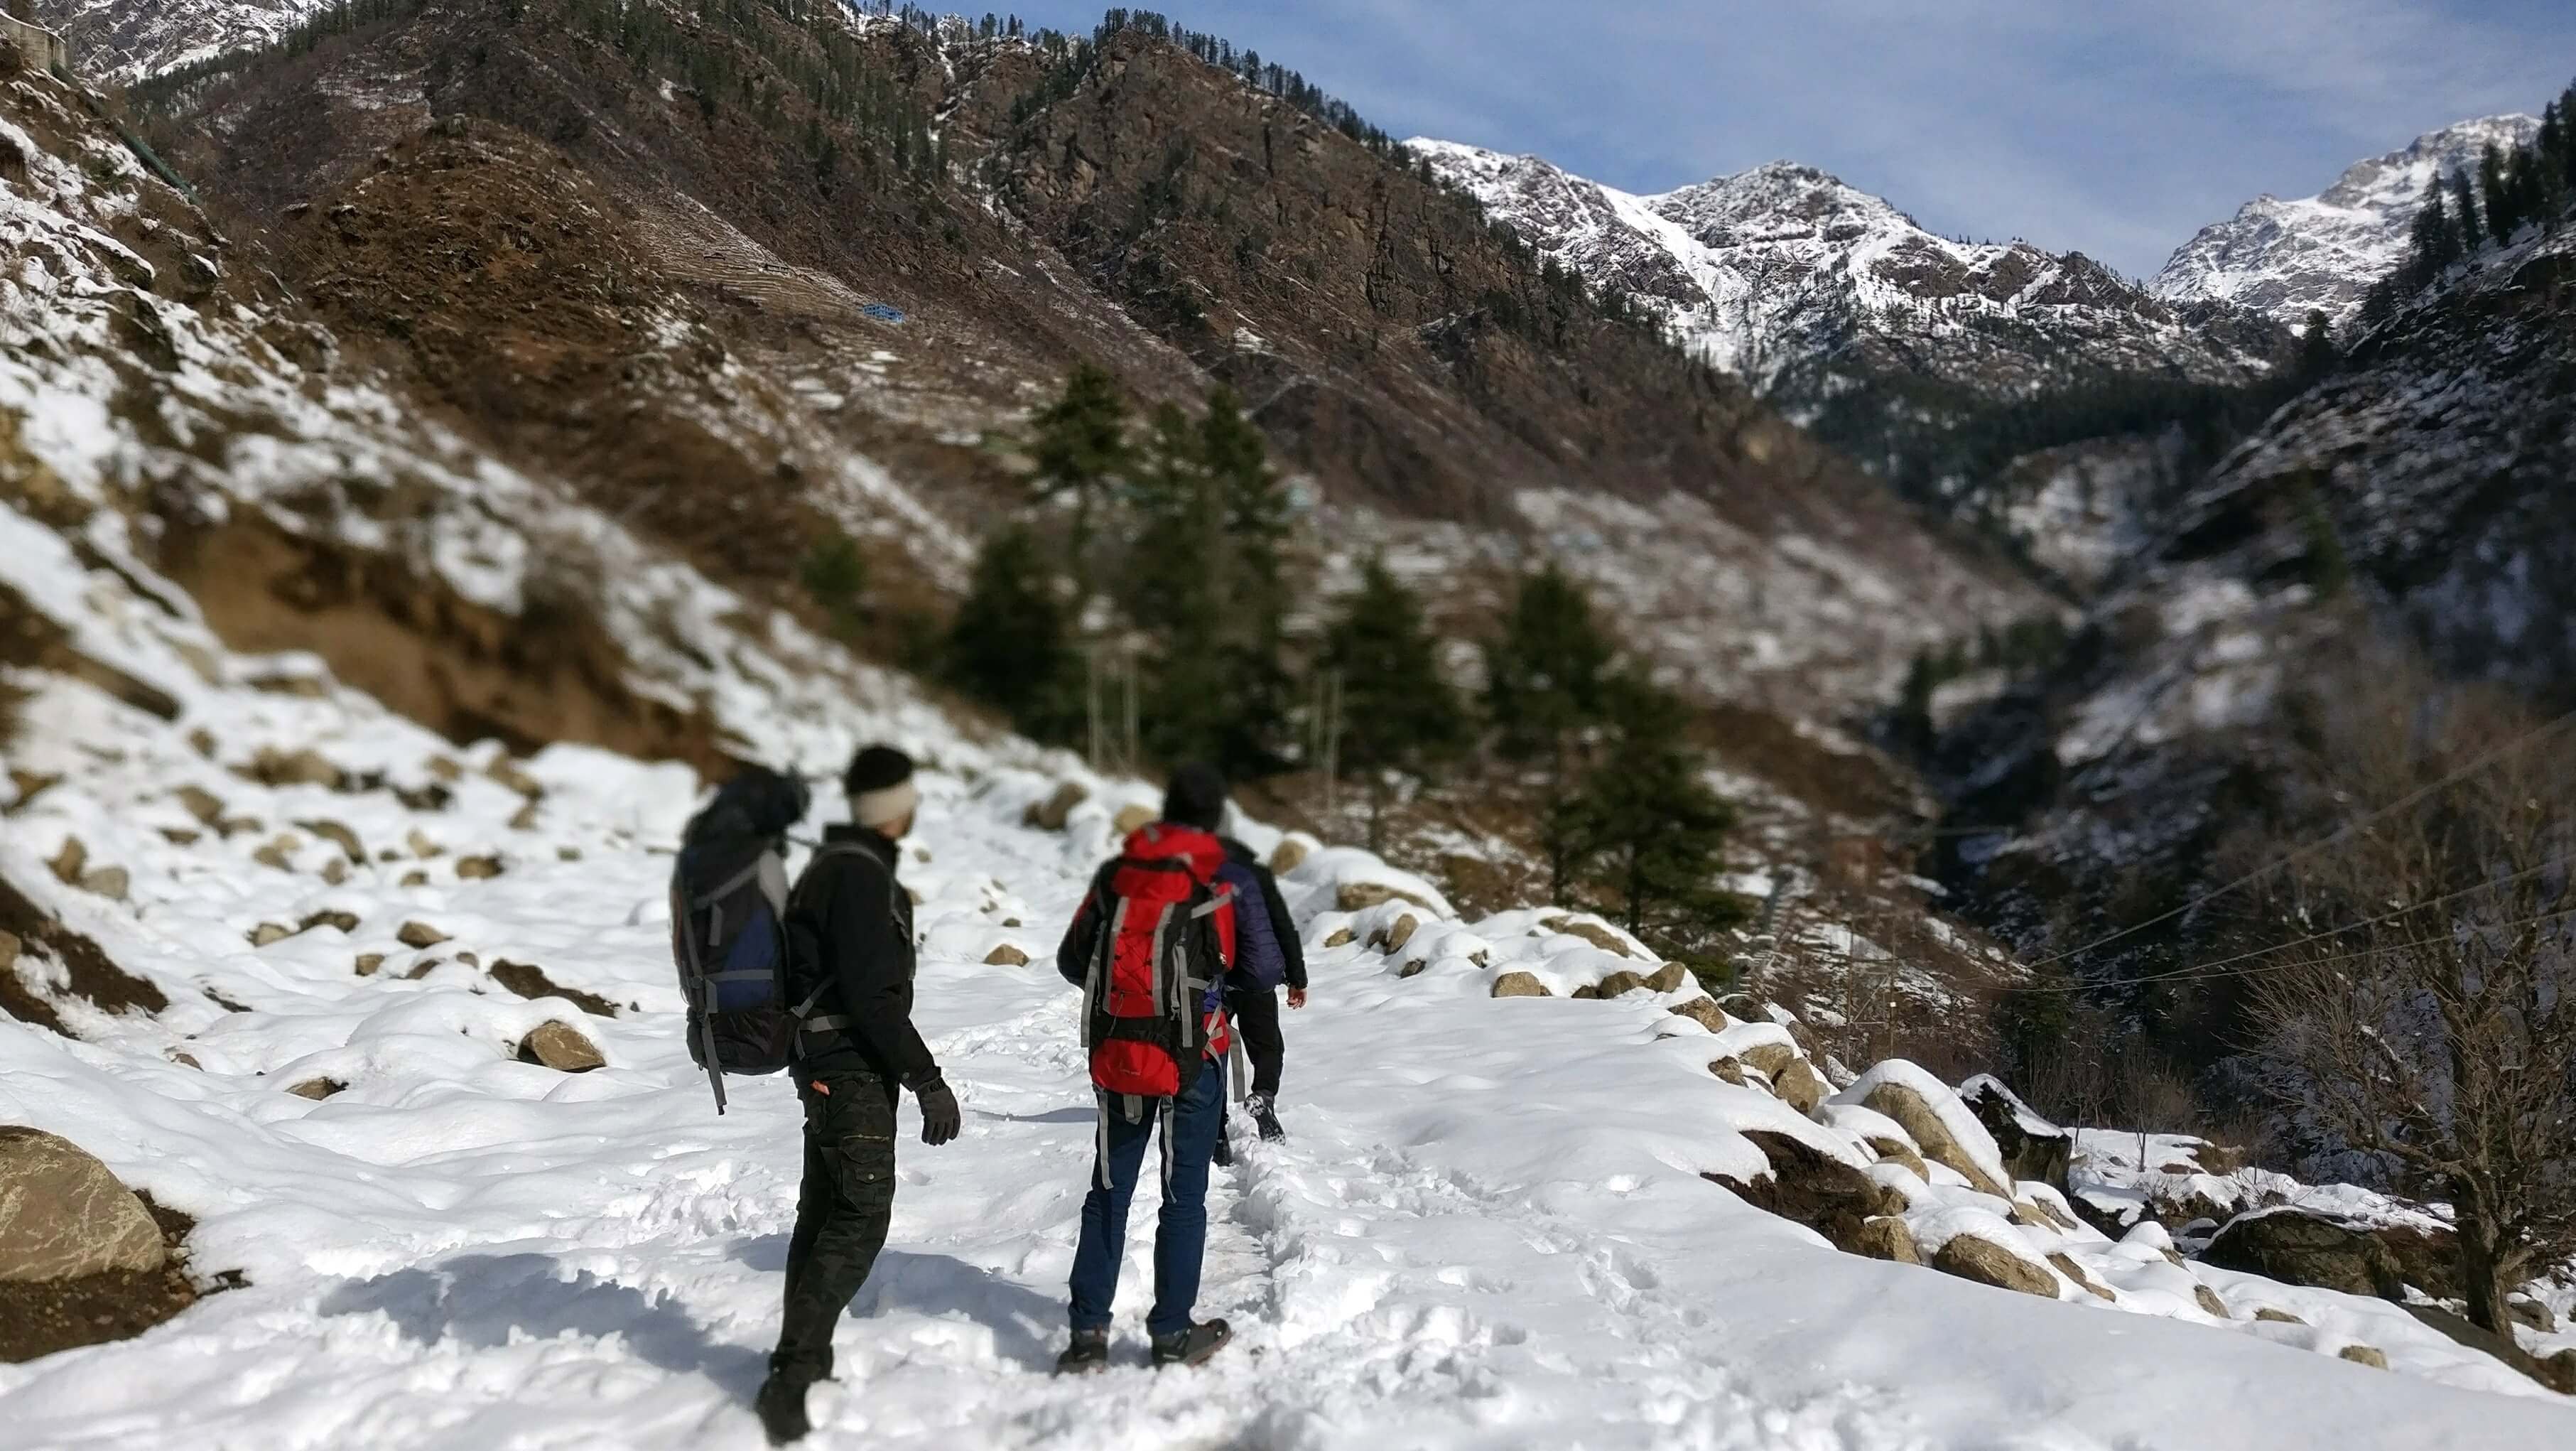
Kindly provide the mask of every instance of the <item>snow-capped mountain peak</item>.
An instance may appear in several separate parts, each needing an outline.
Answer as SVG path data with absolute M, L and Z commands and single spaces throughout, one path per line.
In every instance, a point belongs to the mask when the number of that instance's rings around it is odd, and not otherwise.
M 2227 301 L 2296 325 L 2314 308 L 2340 324 L 2358 308 L 2370 286 L 2404 259 L 2410 229 L 2431 178 L 2475 169 L 2490 144 L 2508 151 L 2536 136 L 2540 123 L 2532 116 L 2516 114 L 2467 121 L 2426 134 L 2399 151 L 2358 162 L 2320 195 L 2302 198 L 2257 197 L 2230 219 L 2205 228 L 2175 253 L 2151 285 L 2155 294 L 2172 302 Z

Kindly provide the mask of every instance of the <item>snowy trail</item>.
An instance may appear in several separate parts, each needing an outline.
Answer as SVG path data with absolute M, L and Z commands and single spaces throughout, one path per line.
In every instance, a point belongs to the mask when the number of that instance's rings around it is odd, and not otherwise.
M 1250 1144 L 1214 1182 L 1204 1313 L 1233 1319 L 1241 1341 L 1204 1372 L 1157 1374 L 1141 1366 L 1154 1223 L 1141 1193 L 1120 1293 L 1119 1370 L 1074 1384 L 1051 1378 L 1093 1126 L 1071 991 L 1043 964 L 1109 833 L 1100 806 L 1062 833 L 1020 823 L 1051 781 L 994 765 L 976 782 L 934 774 L 909 881 L 922 895 L 921 1023 L 967 1108 L 965 1136 L 942 1150 L 905 1142 L 889 1250 L 839 1330 L 840 1382 L 815 1393 L 816 1448 L 993 1446 L 1075 1451 L 1595 1448 L 1639 1451 L 2536 1447 L 2576 1434 L 2566 1402 L 2477 1394 L 2171 1318 L 2103 1313 L 1838 1254 L 1702 1179 L 1744 1170 L 1743 1115 L 1788 1110 L 1709 1075 L 1710 1038 L 1646 992 L 1609 1002 L 1492 998 L 1467 936 L 1440 939 L 1418 976 L 1364 942 L 1311 947 L 1316 1003 L 1288 1017 L 1287 1144 Z M 537 809 L 491 774 L 491 752 L 462 753 L 353 699 L 229 694 L 195 701 L 235 762 L 258 743 L 318 744 L 389 787 L 255 786 L 168 727 L 67 682 L 46 688 L 22 766 L 66 779 L 8 821 L 0 863 L 26 884 L 69 836 L 133 875 L 132 907 L 60 891 L 65 917 L 173 998 L 154 1019 L 66 1006 L 86 1042 L 0 1025 L 0 1118 L 70 1134 L 138 1185 L 197 1216 L 196 1264 L 249 1277 L 139 1339 L 0 1368 L 0 1407 L 11 1447 L 394 1448 L 755 1447 L 748 1402 L 773 1336 L 799 1163 L 799 1116 L 785 1080 L 737 1081 L 733 1112 L 719 1120 L 680 1043 L 661 915 L 666 843 L 692 800 L 688 774 L 562 749 L 530 763 L 547 792 Z M 514 1059 L 518 1039 L 551 1018 L 592 1036 L 609 1066 L 575 1077 Z M 505 959 L 620 1008 L 613 1018 L 499 989 Z M 178 795 L 188 786 L 260 826 L 216 833 Z M 366 846 L 341 884 L 316 876 L 338 833 Z M 257 948 L 255 928 L 347 916 Z M 320 1103 L 281 1090 L 316 1076 L 348 1085 Z M 397 800 L 436 779 L 450 798 L 433 812 Z M 476 853 L 505 864 L 490 880 L 458 871 Z M 448 935 L 427 948 L 397 940 L 414 923 Z M 1006 943 L 1035 965 L 984 965 Z

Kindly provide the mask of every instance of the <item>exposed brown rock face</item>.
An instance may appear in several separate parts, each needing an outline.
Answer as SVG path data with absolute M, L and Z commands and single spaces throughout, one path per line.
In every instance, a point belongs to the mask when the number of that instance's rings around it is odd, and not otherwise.
M 102 1163 L 64 1138 L 30 1128 L 0 1125 L 0 1281 L 43 1281 L 69 1279 L 111 1271 L 153 1272 L 162 1266 L 166 1251 L 158 1229 L 140 1201 Z

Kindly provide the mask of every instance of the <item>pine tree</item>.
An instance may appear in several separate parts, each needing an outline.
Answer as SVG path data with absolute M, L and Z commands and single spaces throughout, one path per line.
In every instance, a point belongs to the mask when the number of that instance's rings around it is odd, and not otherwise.
M 2450 180 L 2452 211 L 2457 216 L 2463 253 L 2472 255 L 2483 248 L 2485 237 L 2473 185 L 2466 170 L 2453 172 Z
M 2444 187 L 2437 176 L 2428 184 L 2410 232 L 2410 252 L 2407 264 L 2408 286 L 2417 291 L 2429 285 L 2456 259 L 2459 239 L 2449 219 Z
M 2312 309 L 2307 313 L 2302 332 L 2299 371 L 2301 379 L 2312 382 L 2330 375 L 2338 365 L 2339 357 L 2328 316 L 2322 309 Z
M 1712 884 L 1723 868 L 1722 849 L 1735 813 L 1704 781 L 1705 764 L 1688 740 L 1689 709 L 1677 696 L 1643 679 L 1622 676 L 1609 689 L 1610 739 L 1572 808 L 1592 881 L 1620 903 L 1625 927 L 1632 933 L 1689 938 L 1741 918 L 1741 903 Z
M 1549 862 L 1552 900 L 1564 900 L 1579 848 L 1577 823 L 1565 812 L 1570 774 L 1578 764 L 1578 735 L 1602 719 L 1612 650 L 1582 589 L 1552 563 L 1521 579 L 1501 637 L 1486 648 L 1487 715 L 1496 732 L 1496 747 L 1508 760 L 1545 762 L 1549 808 L 1540 821 L 1540 845 Z
M 1903 749 L 1917 756 L 1928 755 L 1938 741 L 1933 712 L 1934 697 L 1939 683 L 1936 664 L 1929 651 L 1918 651 L 1911 660 L 1901 691 L 1892 726 L 1897 741 Z
M 1285 623 L 1290 603 L 1283 553 L 1291 532 L 1288 496 L 1267 457 L 1267 443 L 1232 391 L 1221 386 L 1211 393 L 1199 430 L 1199 450 L 1224 530 L 1217 550 L 1227 711 L 1226 727 L 1214 758 L 1238 778 L 1266 774 L 1284 763 L 1282 733 L 1292 686 L 1284 660 Z
M 2505 158 L 2500 148 L 2492 141 L 2486 145 L 2481 161 L 2479 180 L 2485 203 L 2485 219 L 2488 232 L 2500 245 L 2509 243 L 2521 223 L 2514 209 L 2514 200 L 2507 180 Z
M 1439 669 L 1436 644 L 1417 599 L 1376 559 L 1364 567 L 1362 584 L 1328 634 L 1324 662 L 1340 675 L 1343 710 L 1341 764 L 1366 776 L 1370 794 L 1369 845 L 1379 847 L 1387 778 L 1392 774 L 1425 780 L 1464 747 L 1469 729 L 1465 708 Z
M 1035 536 L 1024 526 L 1012 525 L 986 540 L 978 557 L 969 592 L 950 627 L 943 663 L 946 676 L 957 688 L 1004 711 L 1022 733 L 1043 741 L 1071 741 L 1079 728 L 1077 668 L 1067 611 L 1057 596 Z
M 1129 408 L 1112 375 L 1087 361 L 1074 367 L 1057 402 L 1037 414 L 1032 453 L 1038 465 L 1041 493 L 1048 497 L 1072 494 L 1075 508 L 1071 545 L 1073 569 L 1082 602 L 1087 602 L 1092 590 L 1090 559 L 1096 502 L 1107 482 L 1124 471 L 1129 461 L 1125 432 Z

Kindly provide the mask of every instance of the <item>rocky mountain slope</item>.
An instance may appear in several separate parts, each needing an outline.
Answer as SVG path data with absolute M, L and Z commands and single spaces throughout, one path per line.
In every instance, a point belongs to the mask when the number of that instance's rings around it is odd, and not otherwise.
M 2230 219 L 2205 228 L 2173 255 L 2150 285 L 2155 295 L 2178 305 L 2223 302 L 2258 311 L 2290 326 L 2302 325 L 2310 310 L 2322 310 L 2337 327 L 2352 319 L 2370 286 L 2404 258 L 2411 227 L 2432 178 L 2475 173 L 2484 150 L 2491 145 L 2507 150 L 2531 141 L 2541 125 L 2535 117 L 2517 114 L 2463 122 L 2420 137 L 2404 149 L 2356 163 L 2322 194 L 2303 198 L 2257 197 Z
M 2281 351 L 2282 337 L 2269 323 L 2226 307 L 2178 306 L 2154 297 L 2080 254 L 2052 255 L 2027 242 L 1982 245 L 1932 235 L 1890 204 L 1814 169 L 1781 162 L 1659 196 L 1634 196 L 1570 174 L 1537 157 L 1513 157 L 1454 143 L 1418 139 L 1411 149 L 1560 265 L 1637 300 L 1688 346 L 1751 383 L 1759 393 L 1875 465 L 1900 472 L 1913 441 L 1968 410 L 2111 374 L 2227 384 L 2263 376 Z
M 179 3 L 139 3 L 135 0 L 33 0 L 35 18 L 61 32 L 79 58 L 83 72 L 110 87 L 124 86 L 162 71 L 198 63 L 225 52 L 272 43 L 315 11 L 329 8 L 325 0 L 183 0 Z

